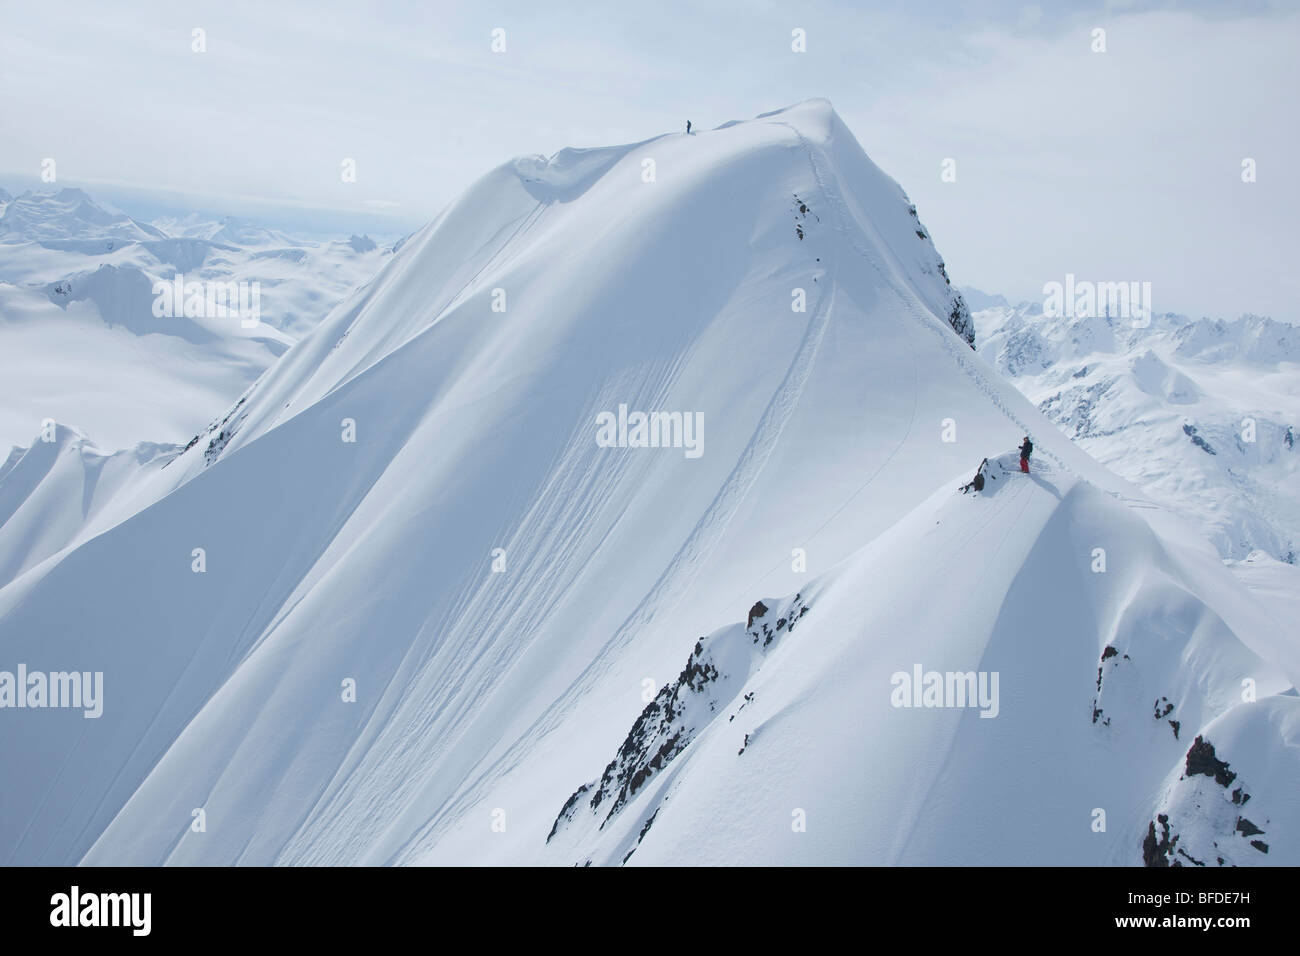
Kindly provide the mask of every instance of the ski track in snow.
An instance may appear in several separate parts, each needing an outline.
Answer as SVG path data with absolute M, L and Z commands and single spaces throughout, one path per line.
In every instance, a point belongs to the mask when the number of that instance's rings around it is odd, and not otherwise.
M 466 293 L 485 272 L 499 262 L 508 262 L 507 251 L 517 245 L 522 238 L 527 235 L 550 207 L 552 200 L 539 200 L 534 208 L 520 218 L 517 227 L 504 242 L 500 244 L 484 262 L 462 285 L 439 311 L 439 316 L 450 311 L 466 297 Z
M 650 592 L 575 681 L 506 752 L 462 790 L 451 803 L 435 812 L 428 823 L 385 862 L 392 864 L 410 861 L 437 844 L 439 835 L 469 807 L 481 800 L 490 787 L 521 763 L 537 741 L 551 733 L 569 716 L 580 696 L 608 671 L 614 654 L 654 619 L 661 608 L 684 590 L 694 572 L 719 539 L 759 473 L 797 401 L 827 327 L 839 268 L 838 244 L 827 243 L 833 251 L 831 293 L 820 298 L 801 347 L 749 445 L 713 503 Z M 790 130 L 804 153 L 818 190 L 835 215 L 835 231 L 882 277 L 907 308 L 908 317 L 937 336 L 958 367 L 1001 412 L 1027 435 L 1029 427 L 1002 401 L 996 389 L 960 351 L 964 346 L 947 323 L 936 318 L 893 269 L 878 261 L 847 224 L 853 221 L 843 200 L 819 168 L 816 148 L 790 123 L 774 121 Z M 874 473 L 813 534 L 819 533 L 883 470 L 911 436 L 911 422 L 900 442 Z M 1055 454 L 1044 448 L 1041 453 L 1056 463 L 1063 471 L 1074 474 Z M 755 588 L 778 567 L 779 563 L 754 582 Z M 918 403 L 914 388 L 913 420 Z M 913 351 L 914 378 L 919 375 Z M 774 408 L 780 421 L 772 421 Z
M 572 684 L 502 756 L 467 786 L 447 809 L 434 814 L 432 821 L 386 862 L 395 864 L 416 855 L 435 843 L 440 832 L 466 808 L 479 800 L 488 788 L 522 761 L 538 740 L 552 732 L 569 716 L 580 697 L 608 671 L 615 653 L 627 646 L 635 635 L 651 623 L 664 605 L 673 601 L 686 589 L 696 569 L 710 554 L 765 465 L 799 399 L 830 322 L 835 285 L 832 280 L 814 308 L 798 351 L 734 468 L 701 518 L 651 590 Z M 839 264 L 835 261 L 831 271 L 832 279 Z
M 542 521 L 525 521 L 525 527 L 535 527 L 530 545 L 508 544 L 508 554 L 525 554 L 529 563 L 510 576 L 513 599 L 502 600 L 496 588 L 475 587 L 467 581 L 461 593 L 474 593 L 484 613 L 475 616 L 470 607 L 456 607 L 412 646 L 425 648 L 412 682 L 418 681 L 436 652 L 430 634 L 443 634 L 436 647 L 458 647 L 458 653 L 444 664 L 453 673 L 448 683 L 459 688 L 454 698 L 463 703 L 436 738 L 441 742 L 420 758 L 421 767 L 408 767 L 402 757 L 432 737 L 432 726 L 446 709 L 412 715 L 399 732 L 398 752 L 382 764 L 393 777 L 384 792 L 371 779 L 365 789 L 385 802 L 404 795 L 427 775 L 423 771 L 453 748 L 458 731 L 469 726 L 483 698 L 480 692 L 492 684 L 532 643 L 500 641 L 502 633 L 538 633 L 564 591 L 553 569 L 573 566 L 569 551 L 556 555 L 555 541 L 577 542 L 622 478 L 622 471 L 591 466 L 588 434 L 573 434 L 558 474 L 541 494 L 533 511 L 556 509 Z M 820 297 L 792 362 L 731 474 L 654 586 L 579 677 L 500 760 L 511 764 L 565 719 L 580 696 L 606 673 L 614 656 L 670 602 L 680 595 L 725 532 L 730 520 L 762 470 L 802 392 L 829 323 L 835 284 L 829 283 L 831 291 Z M 322 825 L 328 828 L 333 800 L 346 809 L 347 776 L 343 768 L 334 780 L 342 785 L 321 808 Z M 281 854 L 293 860 L 318 841 L 305 838 L 301 832 L 286 844 Z M 650 408 L 667 391 L 678 370 L 675 364 L 651 387 Z M 345 764 L 364 758 L 377 741 L 363 732 Z M 539 618 L 522 623 L 498 619 L 517 613 L 518 607 L 543 607 Z M 579 468 L 587 471 L 577 488 L 564 475 Z M 472 635 L 460 635 L 461 621 L 475 621 Z M 502 645 L 497 655 L 481 667 L 492 644 Z M 400 704 L 395 701 L 383 718 L 391 718 Z M 479 788 L 471 785 L 470 796 L 477 796 Z M 376 711 L 369 724 L 382 716 Z
M 427 786 L 431 766 L 449 757 L 488 699 L 487 692 L 533 644 L 533 640 L 510 639 L 510 635 L 538 635 L 583 564 L 578 553 L 593 524 L 625 479 L 634 459 L 626 454 L 599 468 L 590 451 L 589 415 L 581 415 L 537 498 L 503 545 L 513 565 L 510 576 L 482 575 L 479 567 L 467 569 L 455 603 L 439 616 L 429 619 L 411 646 L 345 760 L 306 821 L 314 821 L 308 837 L 301 826 L 280 853 L 290 861 L 313 856 L 320 848 L 337 853 L 336 827 L 356 841 L 356 828 L 371 826 L 371 820 L 348 821 L 358 787 L 365 792 L 364 802 L 404 806 L 411 791 Z M 637 399 L 654 408 L 676 377 L 681 363 L 675 361 L 641 384 Z M 443 700 L 438 708 L 402 710 L 413 702 L 432 698 Z M 353 773 L 360 763 L 374 761 L 378 765 L 360 783 Z M 429 682 L 456 688 L 448 696 L 428 693 Z M 595 398 L 591 407 L 604 407 L 607 395 Z

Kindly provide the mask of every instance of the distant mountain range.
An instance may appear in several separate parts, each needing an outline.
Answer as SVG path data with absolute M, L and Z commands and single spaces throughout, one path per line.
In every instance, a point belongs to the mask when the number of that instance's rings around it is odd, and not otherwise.
M 145 223 L 96 202 L 79 188 L 0 194 L 0 376 L 7 385 L 0 399 L 0 444 L 28 444 L 50 418 L 79 428 L 85 439 L 115 450 L 143 441 L 183 441 L 216 415 L 340 301 L 374 274 L 393 251 L 364 236 L 323 242 L 297 239 L 278 231 L 229 217 L 215 221 L 197 215 Z M 155 314 L 155 283 L 179 278 L 209 288 L 234 283 L 251 292 L 255 282 L 260 322 L 252 329 L 221 315 Z
M 1300 327 L 1249 314 L 1228 321 L 1159 314 L 1147 325 L 1106 317 L 1051 318 L 1036 304 L 1007 305 L 1001 298 L 963 289 L 974 313 L 979 353 L 1022 390 L 1064 433 L 1112 470 L 1133 482 L 1151 497 L 1198 525 L 1226 559 L 1243 559 L 1258 549 L 1283 562 L 1296 564 L 1300 550 Z

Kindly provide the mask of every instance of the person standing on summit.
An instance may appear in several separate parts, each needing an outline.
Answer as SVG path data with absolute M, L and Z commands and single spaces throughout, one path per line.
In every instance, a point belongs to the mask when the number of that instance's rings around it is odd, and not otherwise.
M 691 121 L 688 120 L 686 126 L 686 133 L 689 135 L 691 132 L 691 125 L 692 127 Z
M 1020 468 L 1023 473 L 1029 473 L 1029 459 L 1033 449 L 1033 446 L 1029 436 L 1025 436 L 1022 444 L 1020 448 Z

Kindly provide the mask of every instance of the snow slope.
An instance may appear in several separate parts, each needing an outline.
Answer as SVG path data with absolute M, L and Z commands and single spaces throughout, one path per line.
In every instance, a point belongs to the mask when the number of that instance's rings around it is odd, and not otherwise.
M 685 754 L 643 779 L 618 816 L 573 838 L 572 824 L 550 841 L 572 862 L 619 863 L 664 864 L 692 858 L 739 864 L 790 863 L 980 864 L 989 862 L 1123 864 L 1139 861 L 1148 819 L 1133 810 L 1147 804 L 1192 741 L 1187 729 L 1204 727 L 1234 753 L 1268 748 L 1217 735 L 1213 720 L 1262 707 L 1239 702 L 1240 679 L 1253 677 L 1262 696 L 1286 690 L 1291 680 L 1237 639 L 1233 629 L 1259 625 L 1252 603 L 1230 594 L 1210 606 L 1199 595 L 1218 590 L 1219 569 L 1188 565 L 1136 515 L 1096 489 L 1049 466 L 1022 476 L 1007 455 L 982 494 L 967 499 L 942 489 L 842 566 L 803 587 L 795 608 L 773 601 L 761 627 L 797 620 L 759 667 L 738 670 L 746 693 L 720 698 Z M 926 671 L 998 674 L 997 694 L 985 708 L 898 707 L 891 678 L 920 664 Z M 1280 859 L 1295 860 L 1295 757 L 1280 753 L 1278 775 L 1258 778 L 1286 842 Z M 1280 720 L 1300 720 L 1300 699 L 1269 696 Z M 1094 545 L 1121 559 L 1102 573 L 1092 571 Z M 703 655 L 745 628 L 737 625 L 704 639 Z M 1237 863 L 1276 862 L 1250 846 Z M 1107 831 L 1092 830 L 1094 808 L 1107 810 Z M 719 685 L 738 668 L 728 661 L 711 683 Z M 1300 662 L 1293 648 L 1281 648 L 1292 674 Z M 807 831 L 791 828 L 795 813 L 806 815 Z M 1196 813 L 1184 807 L 1176 816 L 1199 825 Z M 1256 728 L 1268 718 L 1239 717 Z
M 143 474 L 115 521 L 26 569 L 0 590 L 0 661 L 104 672 L 104 716 L 49 710 L 6 710 L 0 758 L 26 773 L 0 778 L 0 859 L 10 863 L 151 864 L 777 862 L 1142 862 L 1144 837 L 1191 739 L 1234 709 L 1234 682 L 1247 673 L 1277 714 L 1292 706 L 1298 651 L 1195 533 L 1079 451 L 970 349 L 967 313 L 904 192 L 872 163 L 824 100 L 712 130 L 514 161 L 491 172 L 396 252 L 383 272 L 288 351 L 226 414 L 165 468 Z M 892 674 L 913 667 L 1001 672 L 999 714 L 892 707 Z M 682 447 L 602 447 L 596 422 L 621 407 L 703 416 L 698 458 Z M 1027 430 L 1038 444 L 1033 475 L 1000 472 L 979 497 L 955 494 L 981 460 L 1011 448 Z M 1294 832 L 1296 795 L 1261 777 L 1273 828 Z M 606 827 L 572 795 L 590 784 L 626 798 Z M 1219 821 L 1180 810 L 1185 826 L 1213 832 Z M 1095 547 L 1107 549 L 1108 571 L 1091 571 Z M 1109 813 L 1104 834 L 1090 828 L 1096 806 Z M 1153 719 L 1149 707 L 1164 697 L 1176 710 Z M 1260 860 L 1296 862 L 1282 844 Z
M 1160 314 L 1146 327 L 1134 327 L 1132 321 L 1102 317 L 1045 318 L 1037 307 L 993 305 L 975 312 L 980 352 L 1089 453 L 1160 502 L 1198 524 L 1226 558 L 1241 560 L 1257 549 L 1294 564 L 1300 548 L 1300 378 L 1300 328 L 1249 314 L 1229 322 Z

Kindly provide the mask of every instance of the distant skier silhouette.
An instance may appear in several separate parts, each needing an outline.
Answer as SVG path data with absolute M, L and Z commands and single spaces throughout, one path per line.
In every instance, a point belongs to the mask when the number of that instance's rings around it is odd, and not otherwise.
M 692 125 L 691 121 L 687 121 L 686 128 L 686 132 L 688 135 L 691 133 L 691 129 Z
M 1025 435 L 1020 451 L 1020 470 L 1024 473 L 1029 473 L 1029 459 L 1032 453 L 1033 445 L 1029 437 Z

